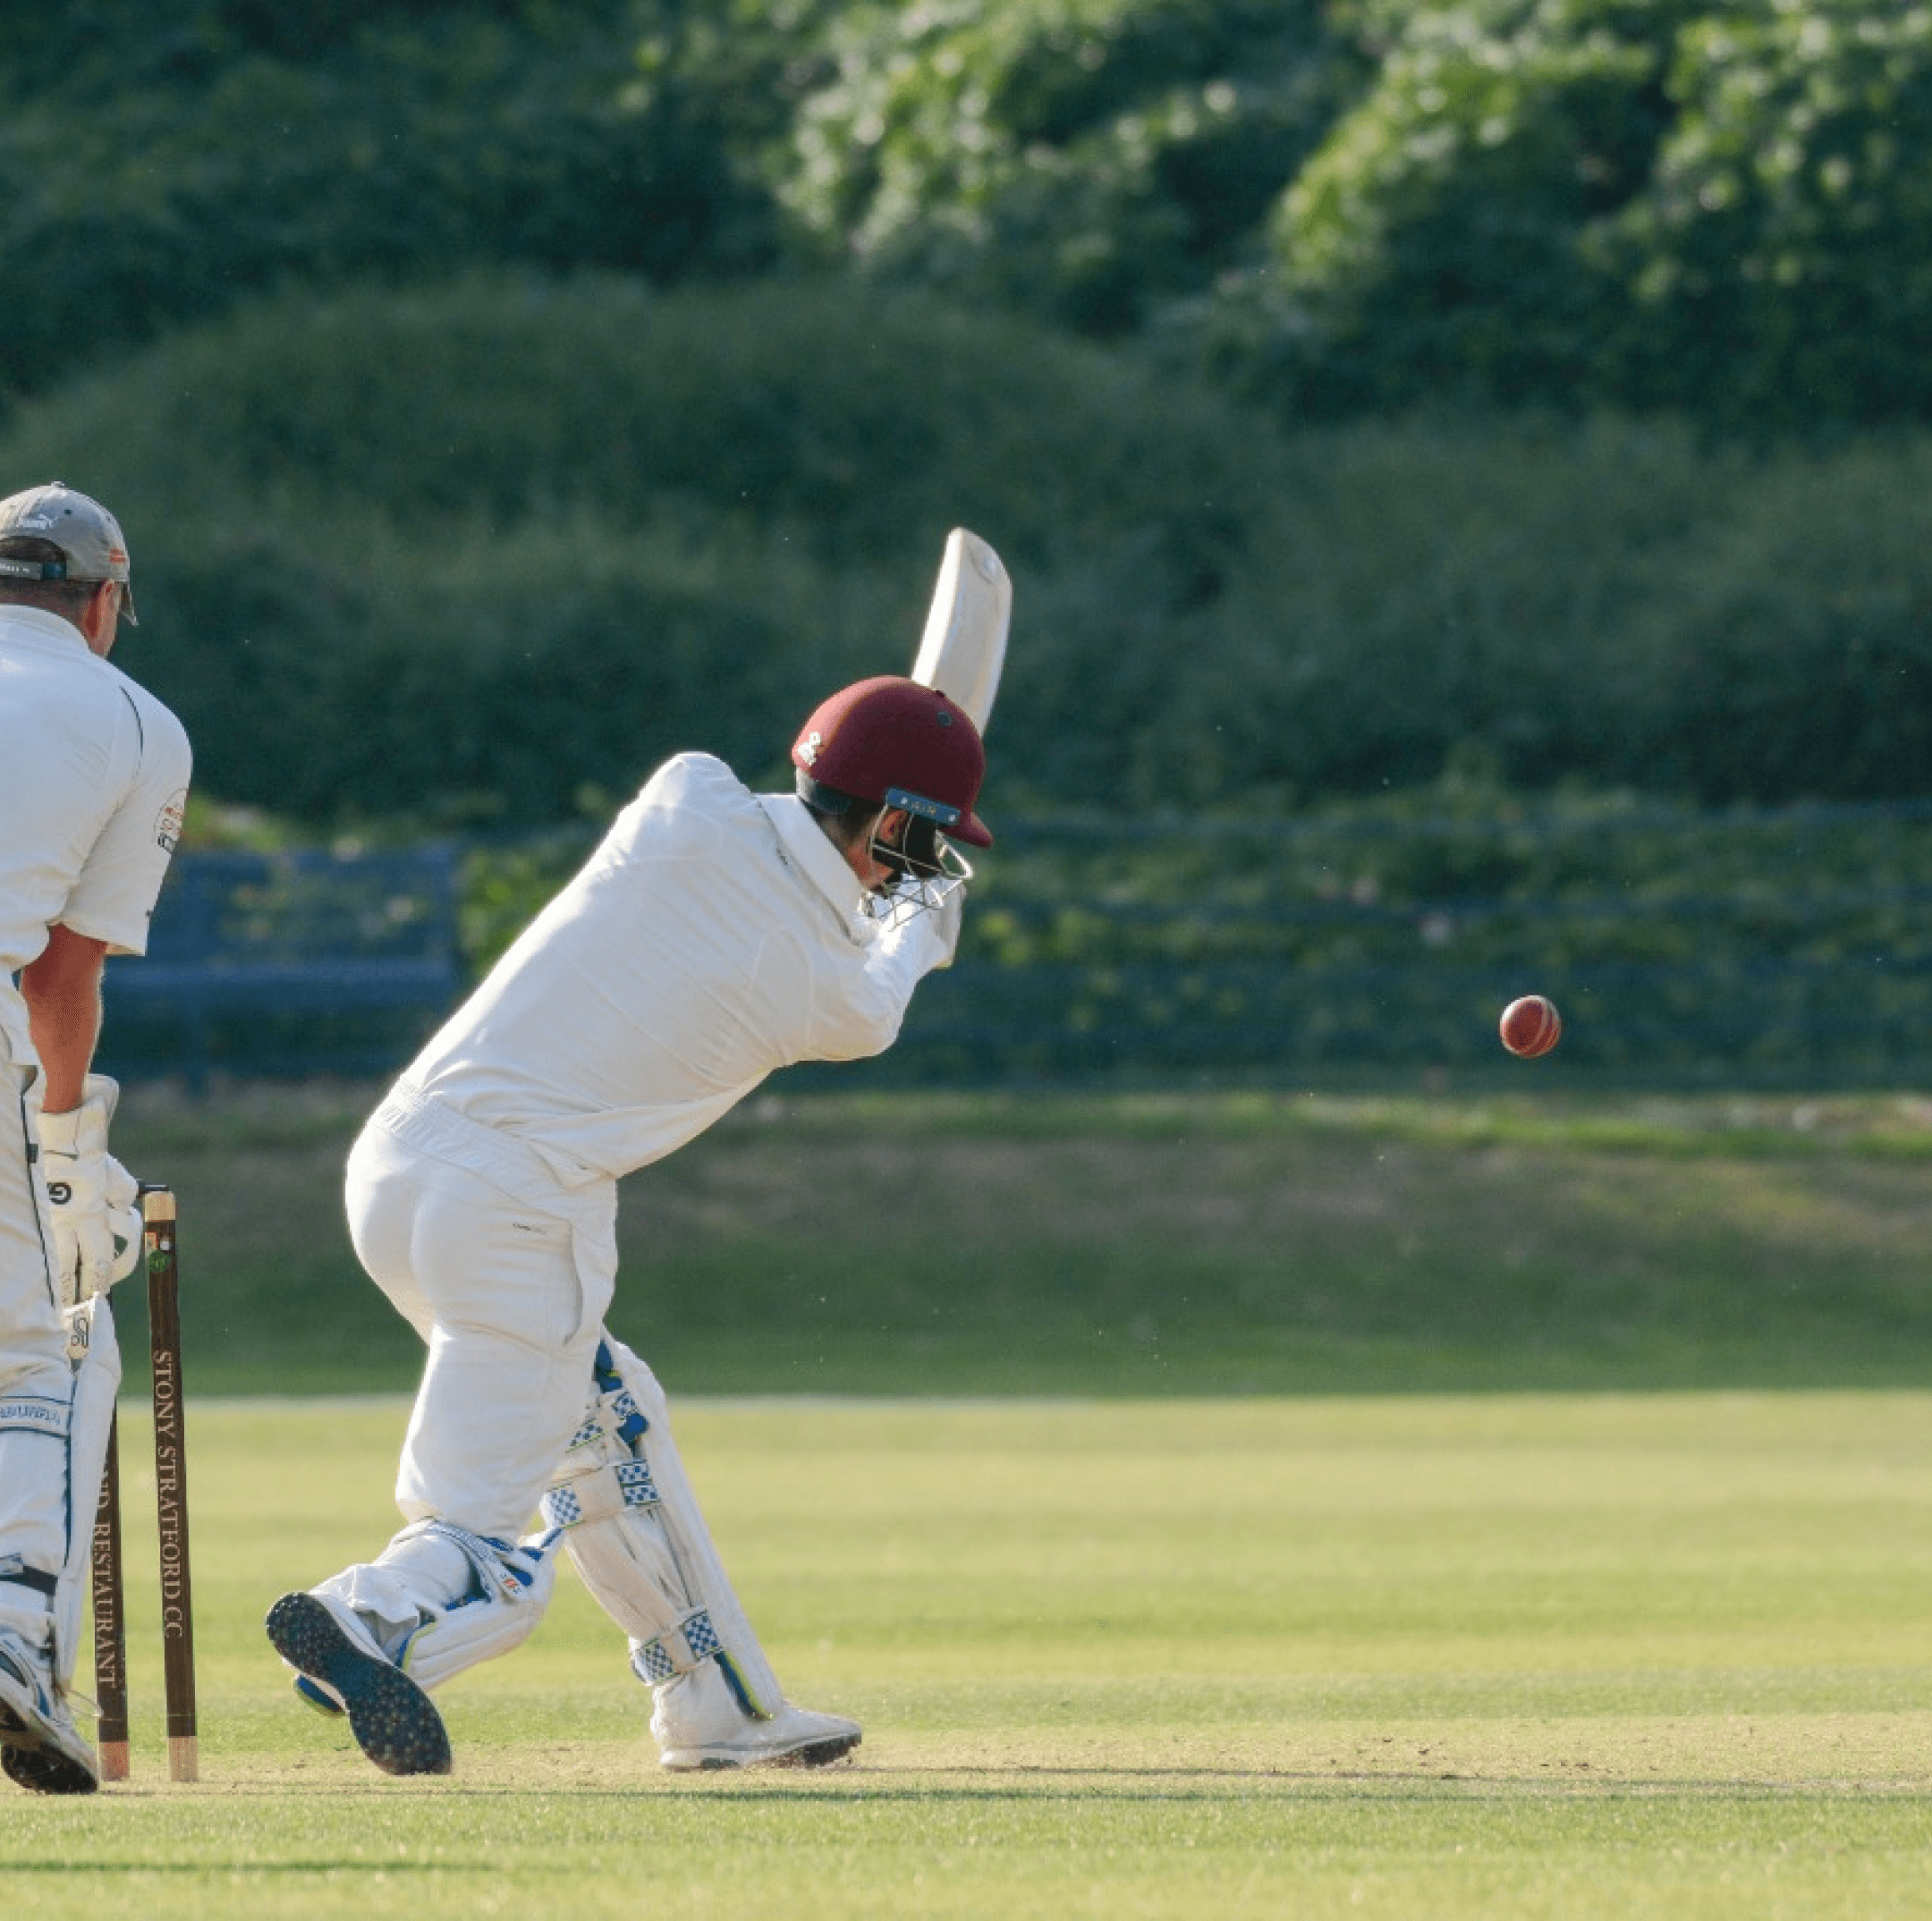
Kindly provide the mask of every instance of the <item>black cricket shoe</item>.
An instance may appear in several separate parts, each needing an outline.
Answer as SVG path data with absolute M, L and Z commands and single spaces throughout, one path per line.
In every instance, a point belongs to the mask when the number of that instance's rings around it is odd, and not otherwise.
M 326 1604 L 314 1594 L 298 1591 L 283 1595 L 269 1610 L 265 1624 L 267 1634 L 281 1656 L 301 1673 L 335 1692 L 348 1714 L 351 1731 L 366 1757 L 391 1775 L 442 1774 L 452 1771 L 452 1750 L 441 1716 L 426 1692 L 397 1667 L 358 1646 Z
M 10 1745 L 0 1749 L 0 1769 L 19 1786 L 31 1792 L 47 1795 L 92 1794 L 99 1790 L 99 1779 L 93 1770 L 57 1749 L 49 1747 L 30 1748 Z

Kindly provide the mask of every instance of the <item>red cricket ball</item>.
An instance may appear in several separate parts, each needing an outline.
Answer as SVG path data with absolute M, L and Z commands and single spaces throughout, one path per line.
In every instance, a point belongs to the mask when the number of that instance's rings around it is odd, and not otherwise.
M 1528 1058 L 1545 1054 L 1556 1045 L 1562 1032 L 1562 1020 L 1553 1002 L 1539 994 L 1531 994 L 1513 1000 L 1504 1011 L 1498 1026 L 1503 1045 L 1513 1054 Z

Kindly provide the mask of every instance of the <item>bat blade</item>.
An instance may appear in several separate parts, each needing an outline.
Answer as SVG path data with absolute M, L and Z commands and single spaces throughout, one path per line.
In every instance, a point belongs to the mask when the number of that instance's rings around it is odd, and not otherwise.
M 1005 655 L 1012 605 L 1012 581 L 997 554 L 986 540 L 962 527 L 950 533 L 911 679 L 945 693 L 985 732 L 996 696 Z

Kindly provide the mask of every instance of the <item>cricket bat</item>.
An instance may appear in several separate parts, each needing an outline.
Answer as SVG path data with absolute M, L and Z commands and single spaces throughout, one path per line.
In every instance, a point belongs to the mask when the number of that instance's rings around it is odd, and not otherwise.
M 944 693 L 970 717 L 983 735 L 994 705 L 1004 660 L 1012 606 L 1012 580 L 997 554 L 985 539 L 961 527 L 950 533 L 911 679 Z

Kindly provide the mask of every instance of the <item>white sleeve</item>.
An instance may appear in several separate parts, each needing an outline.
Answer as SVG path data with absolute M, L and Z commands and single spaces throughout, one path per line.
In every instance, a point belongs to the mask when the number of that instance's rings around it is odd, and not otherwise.
M 919 911 L 886 930 L 865 950 L 861 970 L 846 977 L 846 992 L 835 1005 L 820 1005 L 814 1057 L 829 1061 L 859 1059 L 885 1052 L 896 1038 L 915 988 L 929 971 L 950 964 L 957 935 L 957 917 Z
M 112 953 L 140 954 L 146 951 L 150 917 L 171 858 L 179 839 L 191 769 L 191 756 L 186 732 L 174 714 L 149 697 L 133 702 L 140 724 L 140 757 L 131 780 L 90 849 L 58 918 L 74 933 L 106 942 Z

